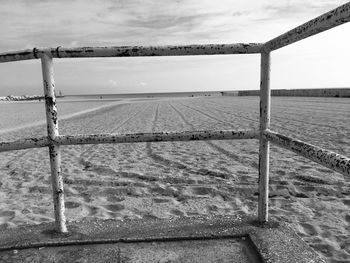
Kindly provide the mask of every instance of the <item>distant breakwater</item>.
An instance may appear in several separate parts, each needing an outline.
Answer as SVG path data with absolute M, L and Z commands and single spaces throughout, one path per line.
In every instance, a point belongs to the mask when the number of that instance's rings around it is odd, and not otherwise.
M 25 95 L 19 96 L 9 95 L 5 97 L 0 97 L 0 101 L 23 101 L 40 100 L 44 99 L 44 96 L 40 95 Z
M 286 96 L 307 97 L 346 97 L 350 98 L 350 88 L 338 88 L 332 89 L 328 88 L 325 88 L 321 89 L 277 89 L 271 90 L 271 96 Z M 260 94 L 260 90 L 244 90 L 242 91 L 233 91 L 221 92 L 222 96 L 259 96 Z
M 45 97 L 41 95 L 23 95 L 21 96 L 9 95 L 5 97 L 0 97 L 0 101 L 30 101 L 37 100 L 39 101 L 44 100 Z M 65 97 L 60 95 L 61 96 L 56 96 L 56 98 L 60 98 Z

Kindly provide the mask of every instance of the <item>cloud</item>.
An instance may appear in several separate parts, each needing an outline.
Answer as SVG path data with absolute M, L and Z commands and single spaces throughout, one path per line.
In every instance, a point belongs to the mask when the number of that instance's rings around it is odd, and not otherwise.
M 240 16 L 244 15 L 244 12 L 243 12 L 235 11 L 237 12 L 234 12 L 233 11 L 232 16 L 236 17 L 240 17 Z
M 114 86 L 118 86 L 118 84 L 115 80 L 111 79 L 110 78 L 109 83 L 112 84 Z
M 71 41 L 68 45 L 68 47 L 75 47 L 79 46 L 79 41 L 75 40 Z
M 195 27 L 200 22 L 199 20 L 203 18 L 204 15 L 200 14 L 198 15 L 167 15 L 162 14 L 162 15 L 149 16 L 139 19 L 131 19 L 126 21 L 125 24 L 130 27 L 144 28 L 155 29 L 180 28 L 186 31 L 186 29 Z
M 269 20 L 273 20 L 294 19 L 300 17 L 305 17 L 305 15 L 310 16 L 309 19 L 310 19 L 329 11 L 344 3 L 344 1 L 337 1 L 331 0 L 333 1 L 325 0 L 320 1 L 304 0 L 295 0 L 291 1 L 270 1 L 269 3 L 262 6 L 262 10 L 263 10 L 266 16 L 261 19 Z
M 309 0 L 251 0 L 248 5 L 247 0 L 222 0 L 218 2 L 210 0 L 197 1 L 193 0 L 165 0 L 161 1 L 149 0 L 111 0 L 107 1 L 91 0 L 67 0 L 55 1 L 33 0 L 29 1 L 25 0 L 12 1 L 8 0 L 0 0 L 1 5 L 0 14 L 2 24 L 0 28 L 2 39 L 0 43 L 0 51 L 13 50 L 33 47 L 78 46 L 146 45 L 205 43 L 228 43 L 246 41 L 261 41 L 260 37 L 262 33 L 257 33 L 265 22 L 277 28 L 276 21 L 297 19 L 304 21 L 304 17 L 311 18 L 346 1 L 328 0 L 313 1 Z M 265 26 L 266 33 L 269 34 L 269 26 Z M 263 21 L 257 25 L 257 21 Z
M 142 87 L 149 85 L 145 82 L 142 82 L 142 81 L 138 83 L 137 86 Z

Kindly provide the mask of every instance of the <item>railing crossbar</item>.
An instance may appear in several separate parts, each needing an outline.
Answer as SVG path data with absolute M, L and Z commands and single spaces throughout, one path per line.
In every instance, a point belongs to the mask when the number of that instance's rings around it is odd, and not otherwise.
M 1 141 L 0 144 L 0 152 L 4 152 L 18 150 L 28 149 L 32 148 L 36 148 L 47 147 L 49 144 L 49 140 L 47 136 L 42 136 L 44 137 L 29 138 L 21 139 L 13 141 Z
M 214 131 L 206 130 L 204 131 L 192 131 L 170 132 L 141 133 L 121 134 L 100 134 L 78 135 L 57 135 L 53 140 L 56 145 L 71 145 L 94 144 L 109 144 L 130 143 L 153 142 L 185 141 L 217 140 L 253 139 L 258 139 L 259 132 L 255 130 L 228 130 Z M 29 138 L 13 141 L 0 142 L 0 152 L 19 150 L 49 146 L 50 144 L 48 137 L 40 137 L 38 138 Z
M 90 135 L 60 136 L 56 138 L 56 142 L 61 145 L 93 144 L 110 143 L 130 143 L 153 142 L 185 141 L 219 140 L 250 139 L 258 139 L 258 132 L 254 130 L 227 130 L 225 131 L 194 131 L 172 132 L 143 133 L 126 134 L 120 135 L 106 134 Z
M 45 54 L 53 58 L 73 58 L 96 57 L 132 57 L 155 56 L 177 56 L 210 55 L 221 55 L 244 54 L 255 54 L 260 52 L 262 44 L 260 43 L 236 43 L 232 44 L 214 44 L 192 45 L 181 45 L 173 46 L 169 45 L 165 46 L 126 46 L 104 47 L 88 47 L 66 48 L 62 47 L 50 48 L 37 48 L 11 52 L 0 53 L 0 63 L 2 63 L 23 60 L 38 59 L 44 54 Z
M 331 151 L 326 150 L 319 147 L 281 134 L 267 129 L 264 133 L 264 138 L 281 147 L 289 150 L 299 155 L 309 159 L 317 163 L 326 167 L 342 174 L 346 176 L 350 176 L 350 158 L 336 153 Z

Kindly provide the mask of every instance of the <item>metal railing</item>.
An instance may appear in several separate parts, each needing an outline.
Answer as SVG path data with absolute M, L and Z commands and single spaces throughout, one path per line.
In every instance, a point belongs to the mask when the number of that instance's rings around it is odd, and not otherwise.
M 124 143 L 174 141 L 211 140 L 254 139 L 260 139 L 259 154 L 259 191 L 258 218 L 260 222 L 268 222 L 269 154 L 269 142 L 290 150 L 309 159 L 350 177 L 350 158 L 328 151 L 302 141 L 291 138 L 270 130 L 270 104 L 271 94 L 269 81 L 270 77 L 270 52 L 277 49 L 342 24 L 350 21 L 350 2 L 343 5 L 273 39 L 265 43 L 209 45 L 163 46 L 128 46 L 116 47 L 48 48 L 27 50 L 3 53 L 0 54 L 0 63 L 41 58 L 46 111 L 48 137 L 30 138 L 7 142 L 0 142 L 0 152 L 41 147 L 49 147 L 56 228 L 58 232 L 67 232 L 65 214 L 63 182 L 61 171 L 60 145 L 67 145 L 117 143 Z M 224 131 L 192 131 L 157 133 L 118 134 L 80 135 L 71 136 L 67 135 L 59 135 L 57 120 L 57 115 L 52 58 L 100 57 L 166 56 L 238 54 L 261 54 L 260 112 L 260 130 Z

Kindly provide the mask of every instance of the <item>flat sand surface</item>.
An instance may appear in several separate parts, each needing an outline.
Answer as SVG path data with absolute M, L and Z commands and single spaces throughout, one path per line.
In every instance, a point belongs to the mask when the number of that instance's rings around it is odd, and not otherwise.
M 153 217 L 162 218 L 216 214 L 240 215 L 257 214 L 258 158 L 258 140 L 236 140 L 232 141 L 211 141 L 93 145 L 75 146 L 62 146 L 62 173 L 64 177 L 66 200 L 66 213 L 68 220 L 80 220 L 85 217 L 106 219 L 145 218 Z M 331 262 L 350 262 L 350 179 L 284 149 L 272 145 L 270 167 L 270 214 L 273 218 L 290 222 L 301 237 Z M 258 129 L 259 102 L 257 97 L 204 97 L 198 98 L 139 100 L 125 104 L 121 103 L 59 121 L 60 134 L 79 134 L 120 133 L 165 131 L 239 129 Z M 48 150 L 44 148 L 0 153 L 0 228 L 53 221 L 53 211 Z M 350 156 L 350 99 L 272 97 L 272 129 L 344 155 Z M 45 135 L 45 124 L 1 134 L 3 140 Z

